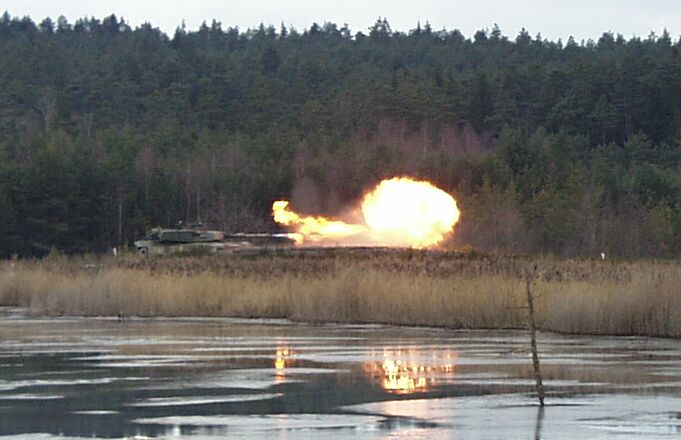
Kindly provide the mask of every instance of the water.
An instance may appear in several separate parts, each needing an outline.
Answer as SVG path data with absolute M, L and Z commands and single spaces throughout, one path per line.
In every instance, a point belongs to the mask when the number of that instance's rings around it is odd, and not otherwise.
M 578 439 L 677 438 L 681 433 L 681 342 L 661 339 L 575 337 L 541 333 L 539 338 L 548 407 L 540 411 L 534 398 L 528 333 L 513 331 L 454 331 L 438 329 L 379 326 L 312 325 L 281 321 L 218 319 L 130 319 L 30 318 L 21 309 L 0 309 L 0 436 L 14 439 L 89 438 L 269 438 L 273 439 L 338 438 L 397 439 Z

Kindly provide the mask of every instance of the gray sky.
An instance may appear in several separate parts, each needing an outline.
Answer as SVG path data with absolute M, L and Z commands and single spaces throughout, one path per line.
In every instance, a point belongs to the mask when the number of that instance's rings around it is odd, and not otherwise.
M 301 30 L 314 22 L 322 23 L 328 21 L 341 25 L 347 23 L 353 32 L 366 31 L 381 15 L 386 17 L 394 29 L 405 31 L 415 27 L 417 21 L 430 22 L 434 29 L 458 29 L 470 37 L 477 29 L 490 28 L 497 22 L 504 34 L 514 37 L 523 26 L 534 36 L 538 33 L 550 39 L 566 38 L 572 34 L 577 40 L 592 38 L 596 39 L 604 32 L 623 33 L 626 37 L 637 36 L 646 37 L 652 29 L 659 35 L 666 27 L 675 41 L 681 34 L 681 0 L 574 0 L 567 1 L 547 0 L 412 0 L 343 0 L 339 1 L 311 0 L 196 0 L 192 1 L 172 0 L 4 0 L 0 5 L 0 10 L 8 10 L 12 16 L 30 15 L 36 22 L 47 16 L 54 18 L 64 14 L 72 24 L 76 19 L 85 16 L 103 17 L 112 13 L 124 17 L 133 27 L 148 21 L 171 35 L 184 19 L 189 30 L 197 29 L 203 20 L 210 21 L 214 18 L 223 23 L 223 27 L 238 26 L 242 29 L 258 26 L 261 22 L 278 26 L 282 22 Z

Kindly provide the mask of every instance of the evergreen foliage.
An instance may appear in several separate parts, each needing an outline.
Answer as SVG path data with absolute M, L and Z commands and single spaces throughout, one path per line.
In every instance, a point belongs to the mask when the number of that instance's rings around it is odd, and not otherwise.
M 548 41 L 523 31 L 514 39 L 506 38 L 497 26 L 467 39 L 458 31 L 434 30 L 427 24 L 406 33 L 394 31 L 383 18 L 364 33 L 331 23 L 315 24 L 305 30 L 264 25 L 244 31 L 213 21 L 193 33 L 180 26 L 171 38 L 148 23 L 133 29 L 122 18 L 45 19 L 38 23 L 6 13 L 0 17 L 0 256 L 40 256 L 55 248 L 69 253 L 101 250 L 129 243 L 150 226 L 199 219 L 227 231 L 275 231 L 268 211 L 275 197 L 293 197 L 294 206 L 319 213 L 334 214 L 381 178 L 401 173 L 429 179 L 457 195 L 464 213 L 456 240 L 483 250 L 564 255 L 679 256 L 681 252 L 681 43 L 666 34 L 640 39 L 605 33 L 598 41 Z

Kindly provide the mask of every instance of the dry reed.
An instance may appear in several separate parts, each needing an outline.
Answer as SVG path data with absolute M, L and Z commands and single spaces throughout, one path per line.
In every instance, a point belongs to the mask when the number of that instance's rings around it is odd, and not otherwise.
M 35 313 L 80 315 L 167 316 L 217 316 L 283 318 L 312 322 L 382 323 L 479 329 L 486 328 L 525 328 L 524 275 L 529 264 L 537 266 L 539 276 L 534 285 L 539 327 L 545 330 L 575 333 L 681 337 L 681 264 L 664 262 L 640 262 L 618 263 L 594 261 L 529 260 L 488 256 L 463 256 L 459 254 L 408 251 L 404 252 L 355 252 L 150 259 L 131 258 L 87 263 L 83 260 L 52 259 L 39 262 L 5 262 L 0 269 L 0 304 L 27 307 Z

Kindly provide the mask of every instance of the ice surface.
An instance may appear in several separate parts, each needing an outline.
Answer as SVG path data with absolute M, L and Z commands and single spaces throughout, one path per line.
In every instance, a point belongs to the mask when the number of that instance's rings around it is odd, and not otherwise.
M 111 319 L 26 317 L 21 309 L 0 309 L 0 435 L 10 439 L 129 438 L 258 438 L 289 439 L 344 438 L 383 439 L 496 439 L 519 438 L 570 439 L 648 439 L 676 438 L 681 435 L 681 342 L 654 338 L 601 338 L 539 333 L 539 346 L 547 393 L 547 407 L 540 411 L 533 396 L 534 384 L 528 334 L 520 331 L 452 331 L 444 329 L 372 325 L 309 325 L 277 320 L 213 319 Z

